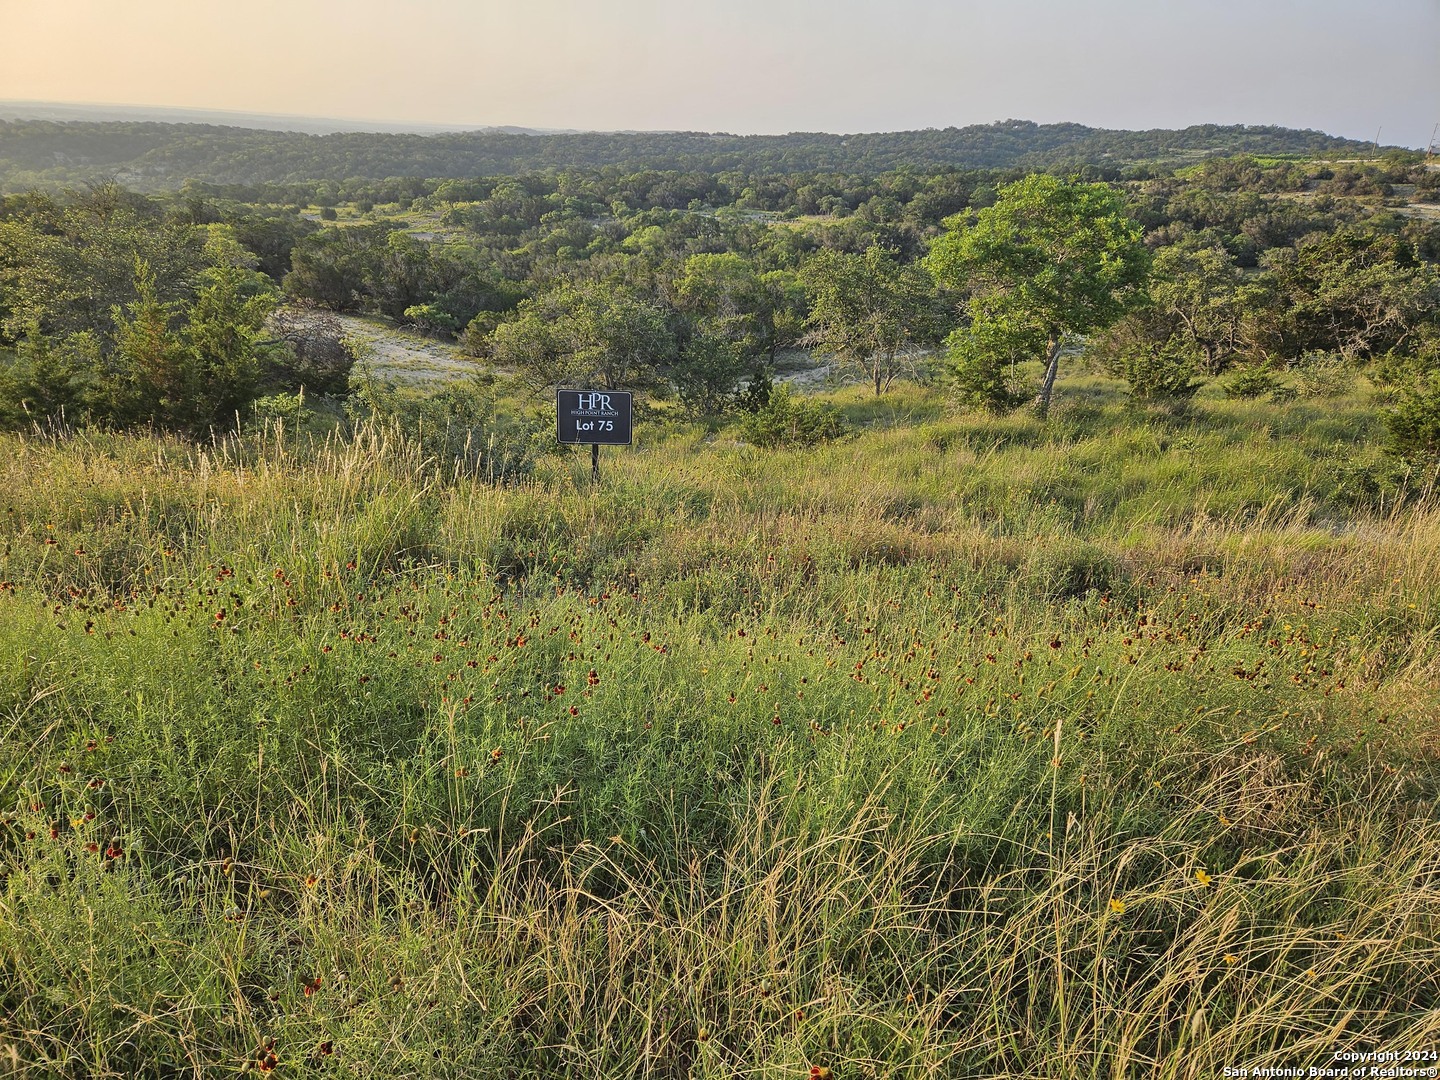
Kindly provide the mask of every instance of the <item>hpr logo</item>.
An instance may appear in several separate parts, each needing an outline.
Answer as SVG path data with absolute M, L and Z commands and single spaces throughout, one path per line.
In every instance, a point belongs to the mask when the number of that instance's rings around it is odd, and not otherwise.
M 611 412 L 610 395 L 593 392 L 579 394 L 579 408 L 583 411 Z

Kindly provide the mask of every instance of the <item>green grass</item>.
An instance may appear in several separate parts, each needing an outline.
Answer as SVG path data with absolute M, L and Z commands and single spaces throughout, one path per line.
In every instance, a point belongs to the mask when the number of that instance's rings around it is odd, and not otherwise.
M 861 433 L 819 448 L 762 452 L 702 426 L 643 424 L 634 449 L 609 454 L 597 489 L 581 456 L 549 458 L 523 487 L 457 482 L 385 431 L 305 446 L 276 436 L 195 446 L 148 436 L 6 437 L 0 457 L 0 1068 L 35 1076 L 223 1075 L 274 1063 L 276 1075 L 805 1077 L 812 1066 L 845 1077 L 1214 1077 L 1225 1065 L 1309 1067 L 1342 1048 L 1432 1049 L 1440 1032 L 1436 699 L 1440 510 L 1401 496 L 1364 396 L 1280 405 L 1202 398 L 1185 419 L 1133 412 L 1104 379 L 1072 378 L 1046 426 L 1026 416 L 950 415 L 935 393 L 907 386 L 877 401 L 852 387 L 830 396 Z

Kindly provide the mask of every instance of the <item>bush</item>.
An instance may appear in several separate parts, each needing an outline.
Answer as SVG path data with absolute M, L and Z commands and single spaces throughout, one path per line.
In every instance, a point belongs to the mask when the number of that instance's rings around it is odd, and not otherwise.
M 1335 353 L 1309 353 L 1293 365 L 1297 380 L 1296 390 L 1300 397 L 1313 398 L 1341 397 L 1350 390 L 1354 381 L 1354 371 L 1344 358 Z
M 1199 350 L 1191 343 L 1178 338 L 1172 338 L 1159 345 L 1138 344 L 1102 358 L 1101 365 L 1107 372 L 1128 382 L 1132 399 L 1145 402 L 1183 402 L 1191 399 L 1202 384 L 1196 378 L 1199 365 Z
M 982 408 L 998 413 L 1009 411 L 1030 399 L 1036 391 L 1016 377 L 1016 363 L 1029 355 L 1039 355 L 1043 350 L 1043 341 L 1029 341 L 1029 352 L 1005 341 L 995 334 L 985 335 L 985 328 L 973 327 L 952 334 L 949 340 L 952 375 L 951 384 L 961 405 L 973 408 Z
M 1440 464 L 1440 368 L 1414 375 L 1408 382 L 1399 386 L 1395 406 L 1383 414 L 1388 436 L 1387 449 L 1394 455 L 1415 465 L 1430 466 Z
M 1279 381 L 1268 363 L 1249 365 L 1238 369 L 1232 377 L 1220 385 L 1227 398 L 1234 399 L 1256 399 L 1274 393 L 1279 387 Z
M 794 397 L 787 385 L 782 383 L 773 388 L 764 407 L 746 416 L 740 425 L 741 435 L 747 441 L 761 447 L 775 447 L 783 445 L 811 445 L 837 438 L 846 433 L 846 425 L 838 411 L 831 406 Z

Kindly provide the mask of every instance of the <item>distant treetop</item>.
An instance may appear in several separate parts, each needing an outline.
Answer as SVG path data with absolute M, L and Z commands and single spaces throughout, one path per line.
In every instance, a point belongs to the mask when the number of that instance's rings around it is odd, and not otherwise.
M 249 184 L 409 176 L 434 178 L 512 175 L 547 168 L 598 168 L 614 165 L 684 171 L 773 173 L 826 170 L 874 173 L 902 167 L 1012 168 L 1043 169 L 1086 165 L 1113 168 L 1137 163 L 1182 164 L 1218 154 L 1315 155 L 1369 152 L 1369 143 L 1283 127 L 1198 125 L 1178 130 L 1125 131 L 1014 120 L 965 127 L 848 135 L 808 132 L 746 136 L 692 132 L 526 134 L 495 130 L 431 135 L 345 132 L 321 135 L 201 124 L 23 120 L 0 123 L 0 191 L 52 187 L 110 178 L 142 191 L 176 189 L 186 179 L 222 184 Z

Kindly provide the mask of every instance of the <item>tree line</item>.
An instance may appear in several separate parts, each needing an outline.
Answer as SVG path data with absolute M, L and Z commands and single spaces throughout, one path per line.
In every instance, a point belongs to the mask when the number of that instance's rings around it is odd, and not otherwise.
M 1360 155 L 1370 144 L 1323 134 L 1271 126 L 1197 125 L 1178 130 L 1126 131 L 1012 120 L 962 127 L 848 135 L 810 132 L 757 136 L 697 132 L 585 133 L 546 134 L 488 130 L 428 135 L 353 132 L 319 135 L 200 124 L 20 120 L 0 123 L 0 190 L 80 183 L 114 175 L 148 191 L 171 190 L 183 179 L 240 184 L 402 176 L 463 177 L 524 173 L 546 168 L 615 166 L 676 171 L 780 173 L 802 171 L 882 172 L 899 167 L 1073 169 L 1086 163 L 1187 162 L 1198 156 L 1247 154 Z
M 12 424 L 59 407 L 110 425 L 149 423 L 191 430 L 229 422 L 258 395 L 286 388 L 337 389 L 339 361 L 308 369 L 294 328 L 277 333 L 274 312 L 281 301 L 377 314 L 459 342 L 537 391 L 585 381 L 672 396 L 694 416 L 761 404 L 780 351 L 808 347 L 861 375 L 879 395 L 897 376 L 926 369 L 949 379 L 964 400 L 998 410 L 1029 400 L 1047 410 L 1065 347 L 1083 340 L 1090 357 L 1127 381 L 1138 400 L 1183 402 L 1203 380 L 1240 370 L 1258 387 L 1276 370 L 1320 359 L 1370 371 L 1412 404 L 1435 393 L 1438 227 L 1383 205 L 1398 184 L 1433 198 L 1432 174 L 1400 160 L 1376 165 L 1274 162 L 1242 156 L 1125 182 L 1043 173 L 906 169 L 880 174 L 790 173 L 772 177 L 656 171 L 580 170 L 404 184 L 309 185 L 317 206 L 345 211 L 323 227 L 289 203 L 240 201 L 235 192 L 198 185 L 155 199 L 108 184 L 69 196 L 13 195 L 0 203 L 0 347 L 10 344 L 4 421 Z M 438 234 L 412 227 L 423 217 Z

